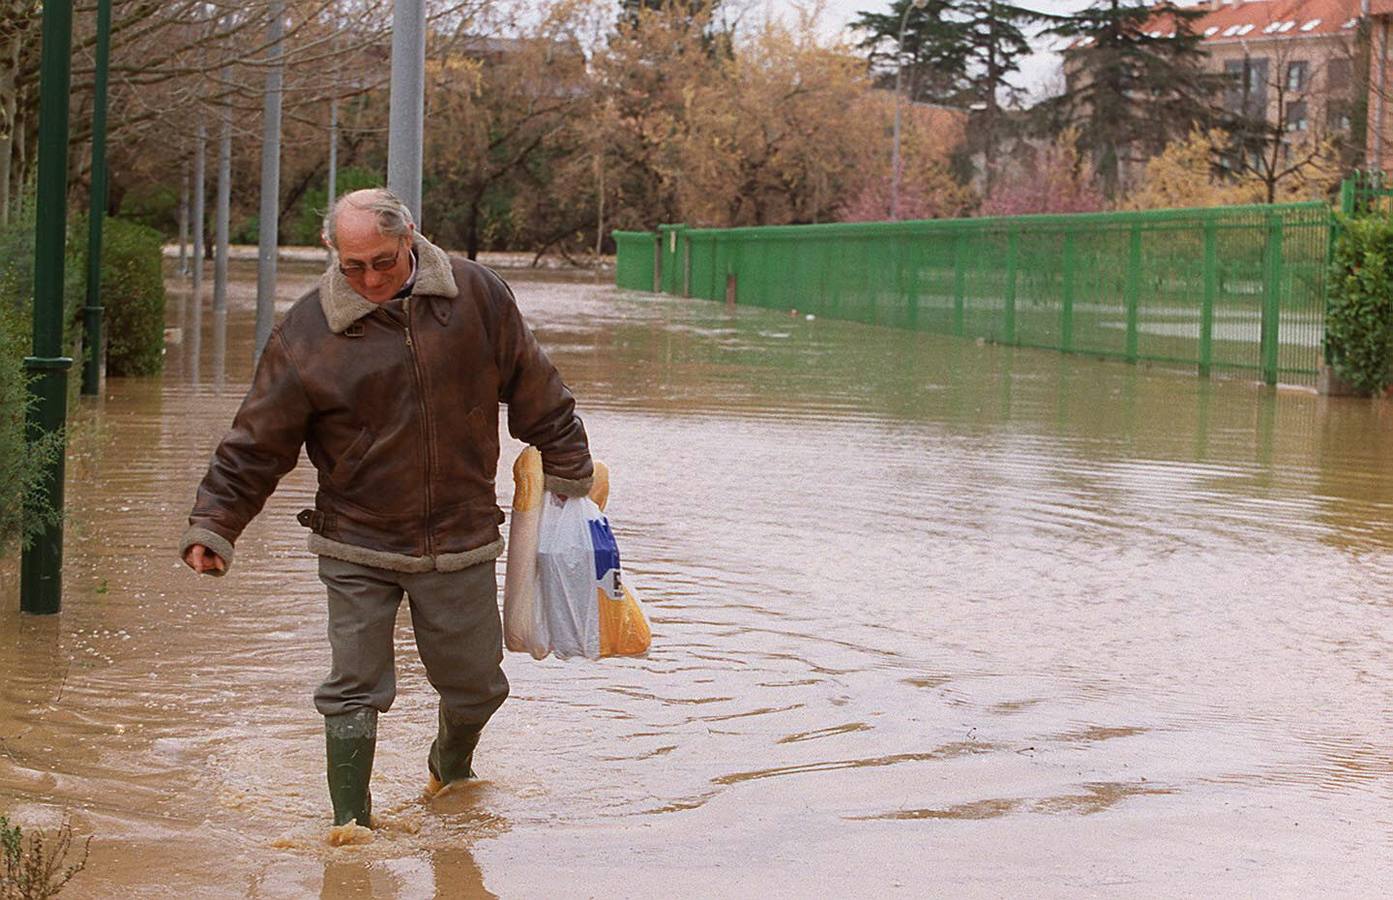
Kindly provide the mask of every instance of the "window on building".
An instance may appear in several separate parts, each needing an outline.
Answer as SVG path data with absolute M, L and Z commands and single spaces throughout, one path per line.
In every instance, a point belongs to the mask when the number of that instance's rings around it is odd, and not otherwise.
M 1228 77 L 1229 83 L 1225 93 L 1225 107 L 1230 113 L 1252 119 L 1263 120 L 1267 119 L 1267 90 L 1268 58 L 1249 58 L 1241 60 L 1230 60 L 1225 62 L 1225 73 Z
M 1224 62 L 1224 72 L 1227 79 L 1227 84 L 1224 95 L 1224 106 L 1227 111 L 1234 114 L 1240 114 L 1243 108 L 1244 90 L 1244 62 L 1240 60 L 1230 60 Z
M 1290 92 L 1304 92 L 1307 88 L 1309 65 L 1307 61 L 1293 61 L 1288 64 L 1287 68 L 1286 89 Z
M 1326 85 L 1328 91 L 1343 91 L 1349 87 L 1352 79 L 1352 60 L 1348 58 L 1336 58 L 1328 61 L 1326 65 Z
M 1338 102 L 1333 102 L 1328 105 L 1326 113 L 1327 123 L 1327 128 L 1332 131 L 1343 132 L 1349 132 L 1352 127 L 1351 111 L 1348 103 Z
M 1305 100 L 1288 102 L 1287 106 L 1286 119 L 1286 130 L 1296 132 L 1306 131 L 1309 125 L 1307 105 Z

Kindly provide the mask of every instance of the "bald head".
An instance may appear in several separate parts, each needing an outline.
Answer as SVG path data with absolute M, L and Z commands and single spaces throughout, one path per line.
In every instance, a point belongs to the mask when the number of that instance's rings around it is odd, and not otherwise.
M 414 265 L 412 251 L 414 226 L 410 212 L 395 195 L 386 189 L 376 188 L 351 192 L 339 198 L 325 217 L 323 239 L 334 252 L 339 271 L 359 295 L 373 303 L 381 303 L 391 299 L 407 281 Z
M 342 235 L 356 243 L 376 237 L 400 238 L 409 236 L 414 229 L 413 217 L 403 202 L 392 192 L 384 188 L 369 188 L 349 192 L 339 197 L 333 204 L 323 220 L 323 238 L 330 247 L 337 249 Z

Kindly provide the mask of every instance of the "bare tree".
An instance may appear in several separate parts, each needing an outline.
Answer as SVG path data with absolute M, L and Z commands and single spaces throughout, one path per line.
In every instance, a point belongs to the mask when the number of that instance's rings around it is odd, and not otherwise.
M 1313 46 L 1309 43 L 1277 39 L 1225 65 L 1231 81 L 1225 97 L 1225 106 L 1231 117 L 1228 146 L 1220 150 L 1221 162 L 1238 180 L 1249 176 L 1262 183 L 1266 203 L 1288 198 L 1325 196 L 1343 172 L 1340 145 L 1339 92 L 1328 89 L 1332 71 L 1338 73 L 1349 56 L 1340 48 Z

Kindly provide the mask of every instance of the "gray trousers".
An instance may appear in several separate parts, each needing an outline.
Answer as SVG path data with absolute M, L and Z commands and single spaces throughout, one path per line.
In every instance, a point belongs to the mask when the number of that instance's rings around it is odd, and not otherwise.
M 340 715 L 366 706 L 386 713 L 396 694 L 393 634 L 398 607 L 404 594 L 409 598 L 413 635 L 429 680 L 440 696 L 441 711 L 455 725 L 483 725 L 505 700 L 510 688 L 501 667 L 503 654 L 494 560 L 456 572 L 401 573 L 320 556 L 319 574 L 328 594 L 328 635 L 332 653 L 331 675 L 314 693 L 315 706 L 322 715 Z

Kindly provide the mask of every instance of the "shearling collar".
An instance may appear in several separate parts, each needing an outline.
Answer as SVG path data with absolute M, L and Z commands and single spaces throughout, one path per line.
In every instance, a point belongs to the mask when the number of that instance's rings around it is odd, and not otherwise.
M 330 329 L 333 333 L 342 333 L 354 322 L 376 309 L 378 305 L 364 298 L 354 291 L 347 278 L 339 271 L 337 254 L 333 255 L 328 269 L 321 277 L 319 284 L 320 302 Z M 415 232 L 412 244 L 417 256 L 417 273 L 413 294 L 437 296 L 453 299 L 458 294 L 448 254 Z

